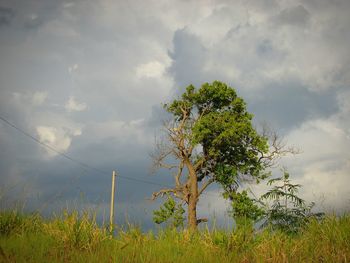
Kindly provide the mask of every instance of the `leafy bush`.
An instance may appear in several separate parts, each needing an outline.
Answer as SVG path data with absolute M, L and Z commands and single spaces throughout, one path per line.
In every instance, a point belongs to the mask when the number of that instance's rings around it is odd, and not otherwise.
M 249 197 L 247 191 L 245 190 L 240 193 L 236 192 L 225 193 L 223 197 L 229 198 L 231 202 L 230 205 L 231 205 L 229 213 L 235 220 L 237 227 L 243 227 L 252 226 L 254 222 L 260 219 L 264 216 L 264 211 L 256 200 Z
M 174 228 L 179 227 L 183 227 L 184 223 L 184 219 L 185 220 L 183 215 L 185 212 L 181 204 L 177 204 L 175 200 L 169 195 L 168 196 L 167 201 L 161 206 L 159 210 L 155 210 L 153 213 L 153 220 L 156 224 L 160 224 L 165 222 L 168 221 L 169 226 Z

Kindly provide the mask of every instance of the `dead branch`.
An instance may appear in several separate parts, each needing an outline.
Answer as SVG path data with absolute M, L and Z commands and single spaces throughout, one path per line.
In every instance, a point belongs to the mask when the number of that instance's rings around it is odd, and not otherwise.
M 198 193 L 198 197 L 204 192 L 207 187 L 215 181 L 213 178 L 211 179 L 210 179 L 204 183 L 203 183 L 201 188 Z
M 298 154 L 302 151 L 296 148 L 291 146 L 287 146 L 287 145 L 283 139 L 276 132 L 272 130 L 265 124 L 263 124 L 262 131 L 262 136 L 268 139 L 269 145 L 269 152 L 265 153 L 258 149 L 254 149 L 260 154 L 259 160 L 260 164 L 261 162 L 265 168 L 272 168 L 276 167 L 278 160 L 279 160 L 284 156 L 288 155 L 289 154 L 294 154 L 292 155 Z
M 178 166 L 177 164 L 170 164 L 166 163 L 166 161 L 167 157 L 172 156 L 175 154 L 174 149 L 170 146 L 163 141 L 165 140 L 157 140 L 157 138 L 155 138 L 155 147 L 153 152 L 149 154 L 153 162 L 152 166 L 151 167 L 149 172 L 154 173 L 160 168 L 170 169 L 169 170 L 179 167 Z
M 199 218 L 201 219 L 197 219 L 197 225 L 203 222 L 208 222 L 208 219 L 206 218 Z
M 201 157 L 203 158 L 200 158 L 200 160 L 198 160 L 196 164 L 194 166 L 194 170 L 197 171 L 201 168 L 205 161 L 205 157 Z
M 151 199 L 149 199 L 153 201 L 159 197 L 163 197 L 168 194 L 172 193 L 174 197 L 175 197 L 183 201 L 184 202 L 188 203 L 189 197 L 189 191 L 187 185 L 181 185 L 180 187 L 164 189 L 159 190 L 161 191 L 155 192 L 153 193 Z
M 181 178 L 184 166 L 184 164 L 183 159 L 178 166 L 178 170 L 176 174 L 174 174 L 175 182 L 177 188 L 179 188 L 181 185 L 180 178 Z
M 177 191 L 175 190 L 177 189 L 163 189 L 161 190 L 153 193 L 152 196 L 151 200 L 154 200 L 160 196 L 162 197 L 167 194 L 172 193 L 175 195 Z

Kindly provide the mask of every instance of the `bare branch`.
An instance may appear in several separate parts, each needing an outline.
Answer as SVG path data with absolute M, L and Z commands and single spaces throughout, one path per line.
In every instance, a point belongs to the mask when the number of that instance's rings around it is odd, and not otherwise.
M 188 203 L 189 195 L 188 187 L 185 186 L 187 185 L 182 185 L 182 186 L 174 188 L 161 189 L 160 191 L 156 192 L 153 193 L 151 198 L 150 199 L 150 200 L 154 200 L 158 198 L 159 197 L 164 197 L 164 195 L 172 193 L 174 197 L 175 197 L 182 200 L 184 202 Z
M 160 196 L 162 197 L 167 194 L 171 193 L 175 194 L 176 193 L 176 189 L 163 189 L 161 190 L 153 193 L 152 196 L 151 200 L 154 200 Z
M 170 170 L 178 167 L 178 165 L 167 164 L 162 162 L 160 162 L 159 165 L 161 168 L 169 169 Z
M 199 113 L 196 119 L 195 117 L 194 123 L 201 119 L 204 115 L 205 114 L 206 114 L 208 109 L 210 108 L 210 104 L 209 104 L 204 107 L 202 109 L 200 115 Z
M 197 219 L 197 225 L 203 222 L 208 222 L 208 219 L 206 218 L 199 218 L 201 219 Z
M 276 167 L 276 165 L 279 159 L 289 154 L 294 154 L 292 155 L 298 154 L 302 151 L 296 148 L 291 146 L 287 146 L 287 145 L 284 140 L 280 137 L 279 137 L 277 133 L 269 128 L 266 124 L 263 124 L 262 131 L 262 136 L 268 139 L 269 141 L 269 152 L 265 153 L 258 149 L 254 149 L 260 153 L 259 162 L 261 163 L 267 168 L 271 168 Z
M 172 145 L 174 150 L 175 155 L 178 159 L 182 159 L 183 156 L 191 156 L 193 149 L 193 147 L 190 142 L 189 137 L 189 130 L 190 130 L 188 126 L 191 122 L 190 117 L 190 112 L 185 110 L 184 108 L 181 108 L 183 115 L 181 119 L 177 121 L 169 122 L 164 124 L 164 128 L 168 137 L 168 138 Z
M 200 158 L 194 166 L 194 170 L 197 171 L 198 171 L 199 167 L 200 169 L 201 167 L 204 163 L 205 161 L 205 157 L 201 157 L 203 158 Z
M 170 145 L 166 143 L 165 144 L 165 140 L 160 140 L 156 138 L 155 139 L 155 147 L 153 152 L 149 154 L 152 159 L 153 163 L 150 169 L 150 173 L 154 173 L 160 168 L 165 168 L 170 170 L 178 167 L 178 165 L 176 164 L 170 164 L 166 162 L 166 159 L 170 156 L 175 156 L 176 158 L 176 152 L 174 152 L 174 148 Z
M 211 179 L 210 179 L 204 183 L 203 183 L 201 188 L 198 193 L 198 197 L 204 192 L 207 187 L 215 181 L 213 178 Z
M 176 174 L 174 174 L 174 176 L 177 189 L 178 188 L 181 186 L 180 178 L 181 178 L 184 165 L 183 159 L 178 166 L 178 170 Z

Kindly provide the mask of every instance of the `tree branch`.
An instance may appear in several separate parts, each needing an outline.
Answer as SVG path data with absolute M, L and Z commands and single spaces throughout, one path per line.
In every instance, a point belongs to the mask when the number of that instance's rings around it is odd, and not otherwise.
M 157 192 L 154 192 L 152 195 L 151 201 L 152 200 L 154 200 L 160 196 L 162 197 L 167 194 L 169 193 L 173 193 L 175 195 L 173 196 L 177 196 L 175 194 L 177 193 L 176 189 L 172 189 L 168 188 L 170 189 L 163 189 Z
M 194 166 L 195 171 L 196 171 L 203 165 L 205 161 L 205 157 L 201 157 L 203 158 L 200 158 Z
M 267 153 L 265 153 L 258 149 L 253 149 L 259 152 L 260 156 L 258 161 L 263 164 L 265 168 L 272 168 L 276 166 L 278 160 L 282 157 L 288 154 L 294 154 L 292 155 L 298 154 L 302 151 L 299 150 L 294 147 L 287 147 L 285 141 L 284 143 L 283 139 L 278 136 L 276 132 L 272 131 L 266 124 L 263 127 L 262 136 L 268 139 L 270 147 L 269 146 L 270 151 Z
M 210 179 L 204 183 L 203 183 L 201 188 L 198 193 L 198 197 L 204 192 L 207 187 L 215 181 L 213 178 L 211 179 Z
M 176 185 L 177 188 L 181 187 L 180 177 L 182 176 L 183 166 L 184 168 L 184 163 L 182 160 L 178 166 L 178 170 L 176 174 L 174 174 L 175 181 Z

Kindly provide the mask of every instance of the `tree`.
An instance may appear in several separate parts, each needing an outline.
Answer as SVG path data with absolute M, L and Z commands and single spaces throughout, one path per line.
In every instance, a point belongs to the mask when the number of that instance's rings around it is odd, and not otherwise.
M 314 203 L 307 205 L 303 199 L 297 196 L 298 191 L 301 185 L 297 184 L 292 184 L 289 178 L 289 174 L 285 169 L 282 177 L 270 179 L 267 184 L 275 186 L 259 198 L 262 200 L 268 200 L 272 201 L 272 206 L 266 212 L 266 224 L 270 225 L 274 229 L 278 229 L 290 233 L 295 233 L 311 218 L 322 218 L 324 214 L 322 213 L 311 213 Z
M 245 189 L 241 192 L 237 192 L 225 193 L 225 195 L 229 194 L 229 196 L 224 196 L 225 198 L 229 198 L 231 202 L 230 204 L 231 206 L 229 211 L 228 211 L 230 215 L 234 218 L 237 228 L 241 227 L 245 227 L 247 226 L 252 227 L 254 222 L 258 221 L 258 220 L 262 219 L 265 214 L 265 212 L 261 205 L 259 201 L 252 198 L 248 196 L 248 193 Z
M 206 83 L 197 89 L 192 85 L 188 86 L 182 96 L 168 104 L 164 105 L 165 110 L 172 115 L 172 119 L 164 123 L 165 140 L 156 142 L 156 149 L 153 155 L 154 167 L 159 168 L 166 168 L 173 171 L 175 183 L 174 188 L 163 189 L 153 194 L 153 199 L 171 193 L 175 197 L 180 199 L 187 207 L 188 225 L 191 230 L 195 230 L 198 224 L 206 219 L 197 219 L 197 204 L 200 196 L 204 193 L 208 186 L 214 182 L 222 186 L 225 192 L 235 192 L 238 187 L 238 182 L 246 178 L 260 180 L 267 177 L 266 168 L 273 166 L 277 158 L 289 150 L 284 150 L 284 146 L 275 134 L 263 130 L 262 134 L 258 133 L 252 124 L 253 115 L 247 112 L 244 100 L 237 95 L 234 89 L 219 81 L 214 81 L 212 84 Z
M 184 218 L 183 214 L 186 213 L 181 204 L 177 204 L 175 200 L 169 195 L 168 196 L 167 200 L 160 208 L 160 209 L 153 212 L 153 220 L 156 224 L 160 224 L 165 222 L 168 221 L 170 227 L 175 228 L 179 227 L 183 227 L 184 222 Z

